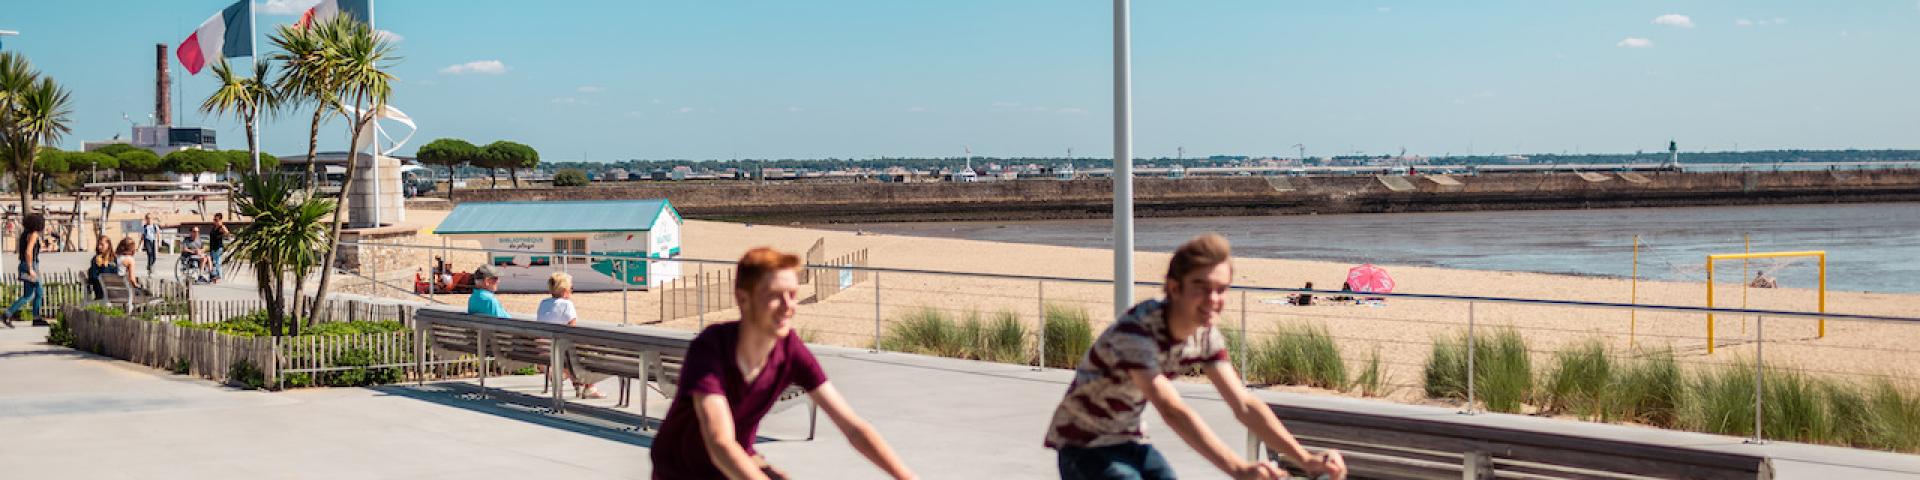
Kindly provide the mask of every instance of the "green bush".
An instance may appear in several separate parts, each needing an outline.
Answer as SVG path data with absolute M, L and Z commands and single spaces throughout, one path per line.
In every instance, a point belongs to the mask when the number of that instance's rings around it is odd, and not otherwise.
M 1076 368 L 1079 362 L 1090 348 L 1094 339 L 1090 314 L 1083 308 L 1049 304 L 1044 307 L 1045 317 L 1043 322 L 1044 346 L 1043 359 L 1046 367 L 1065 368 Z
M 1247 353 L 1246 336 L 1244 331 L 1232 329 L 1221 329 L 1222 336 L 1224 337 L 1229 355 L 1229 361 L 1237 368 L 1243 365 L 1248 365 L 1244 362 Z M 1244 379 L 1247 372 L 1240 372 Z
M 530 365 L 521 367 L 511 372 L 512 375 L 537 375 L 541 373 L 537 366 Z
M 401 381 L 403 374 L 400 368 L 392 367 L 368 368 L 376 364 L 375 354 L 370 350 L 357 348 L 343 351 L 335 355 L 331 363 L 337 367 L 356 367 L 349 370 L 331 372 L 323 378 L 326 386 L 353 387 L 396 383 Z
M 1525 339 L 1512 327 L 1496 329 L 1494 333 L 1476 335 L 1474 342 L 1474 386 L 1477 399 L 1490 411 L 1516 414 L 1530 397 L 1533 383 L 1530 360 Z M 1467 337 L 1464 332 L 1455 336 L 1436 339 L 1424 372 L 1426 393 L 1429 397 L 1466 399 L 1467 351 Z
M 189 359 L 185 357 L 176 357 L 169 367 L 169 371 L 177 375 L 185 375 L 191 372 L 191 363 Z
M 72 331 L 63 314 L 55 316 L 53 320 L 49 325 L 49 329 L 46 338 L 46 342 L 51 345 L 72 348 L 76 347 L 74 337 Z
M 247 389 L 262 389 L 265 385 L 264 373 L 248 360 L 242 359 L 233 362 L 230 366 L 228 374 L 228 382 Z
M 1338 390 L 1348 386 L 1346 369 L 1336 344 L 1324 325 L 1284 324 L 1279 326 L 1274 334 L 1255 346 L 1246 375 L 1250 382 L 1262 384 L 1291 384 Z
M 1611 363 L 1605 344 L 1598 340 L 1589 340 L 1569 349 L 1559 351 L 1555 355 L 1555 369 L 1548 376 L 1540 396 L 1541 405 L 1545 411 L 1557 413 L 1573 413 L 1591 418 L 1603 417 L 1605 397 L 1611 390 L 1609 385 L 1612 378 Z
M 587 174 L 581 170 L 568 168 L 559 170 L 553 178 L 553 185 L 557 187 L 569 187 L 586 186 L 590 183 Z

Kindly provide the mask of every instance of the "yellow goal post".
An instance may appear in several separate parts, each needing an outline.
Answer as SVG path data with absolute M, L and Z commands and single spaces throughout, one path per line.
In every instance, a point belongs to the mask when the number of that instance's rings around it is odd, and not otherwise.
M 1818 261 L 1818 284 L 1817 293 L 1819 313 L 1825 313 L 1827 294 L 1827 255 L 1825 251 L 1793 251 L 1791 252 L 1761 252 L 1734 254 L 1714 254 L 1706 256 L 1706 275 L 1707 279 L 1706 304 L 1707 308 L 1713 308 L 1715 304 L 1714 286 L 1715 262 L 1722 260 L 1744 260 L 1791 257 L 1816 257 Z M 1715 347 L 1714 336 L 1714 315 L 1710 312 L 1707 317 L 1707 353 L 1712 354 Z M 1818 338 L 1824 338 L 1825 330 L 1825 319 L 1818 320 Z

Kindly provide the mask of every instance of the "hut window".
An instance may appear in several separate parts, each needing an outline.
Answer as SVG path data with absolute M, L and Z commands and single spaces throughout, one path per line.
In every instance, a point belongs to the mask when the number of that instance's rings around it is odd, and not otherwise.
M 568 254 L 587 254 L 586 243 L 586 238 L 555 238 L 553 250 L 557 253 Z M 589 263 L 587 258 L 583 257 L 568 257 L 565 262 L 571 264 L 584 264 Z

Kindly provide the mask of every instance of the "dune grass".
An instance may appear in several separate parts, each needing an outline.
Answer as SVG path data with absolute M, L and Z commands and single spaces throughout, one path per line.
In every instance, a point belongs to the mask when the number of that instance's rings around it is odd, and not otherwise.
M 1256 343 L 1250 353 L 1249 371 L 1244 374 L 1249 382 L 1259 384 L 1280 384 L 1303 385 L 1336 390 L 1349 386 L 1347 372 L 1337 345 L 1325 325 L 1290 324 L 1279 325 L 1274 334 Z
M 1094 339 L 1090 314 L 1084 308 L 1053 304 L 1046 304 L 1043 325 L 1045 340 L 1043 358 L 1046 367 L 1061 368 L 1075 368 L 1091 346 Z
M 983 321 L 979 312 L 968 312 L 956 319 L 953 314 L 931 307 L 920 307 L 897 317 L 893 325 L 882 338 L 881 347 L 886 350 L 1008 363 L 1020 363 L 1029 358 L 1028 330 L 1021 322 L 1017 313 L 1005 311 L 994 314 L 992 321 Z
M 1525 339 L 1512 327 L 1494 329 L 1493 333 L 1479 334 L 1474 337 L 1474 390 L 1478 401 L 1489 411 L 1508 413 L 1518 413 L 1531 396 L 1533 387 L 1533 373 Z M 1463 399 L 1467 398 L 1467 335 L 1463 332 L 1455 336 L 1437 338 L 1424 369 L 1425 391 L 1429 397 Z
M 1607 395 L 1611 392 L 1612 364 L 1604 344 L 1595 338 L 1579 344 L 1571 348 L 1557 352 L 1554 357 L 1554 370 L 1545 377 L 1537 396 L 1537 400 L 1544 411 L 1552 413 L 1570 413 L 1589 418 L 1601 418 L 1607 409 Z
M 1349 388 L 1349 391 L 1357 391 L 1366 397 L 1380 397 L 1390 393 L 1387 389 L 1388 381 L 1387 374 L 1383 369 L 1379 350 L 1376 348 L 1354 382 Z

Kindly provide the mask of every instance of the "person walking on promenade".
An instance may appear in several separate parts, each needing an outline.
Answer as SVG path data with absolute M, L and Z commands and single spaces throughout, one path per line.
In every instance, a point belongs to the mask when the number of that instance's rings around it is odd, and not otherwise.
M 490 265 L 482 264 L 473 272 L 472 276 L 474 287 L 468 301 L 467 313 L 492 316 L 500 318 L 512 318 L 494 294 L 498 287 L 499 279 L 497 271 Z
M 41 284 L 39 262 L 45 228 L 45 218 L 39 214 L 28 214 L 23 221 L 23 227 L 16 244 L 19 263 L 17 271 L 22 287 L 20 295 L 11 305 L 0 319 L 9 328 L 15 328 L 13 322 L 20 317 L 20 313 L 23 308 L 30 306 L 36 324 L 43 322 L 39 317 L 42 310 L 44 293 Z
M 1147 440 L 1140 416 L 1150 402 L 1168 426 L 1218 469 L 1237 479 L 1285 479 L 1289 475 L 1273 462 L 1249 462 L 1235 455 L 1181 399 L 1171 379 L 1199 365 L 1239 421 L 1262 440 L 1305 469 L 1310 477 L 1345 478 L 1346 468 L 1338 452 L 1310 455 L 1277 419 L 1268 406 L 1247 390 L 1229 360 L 1225 338 L 1215 327 L 1233 277 L 1229 242 L 1215 233 L 1192 239 L 1175 250 L 1165 278 L 1164 299 L 1147 300 L 1130 308 L 1097 338 L 1080 363 L 1066 394 L 1057 407 L 1047 430 L 1044 445 L 1057 451 L 1059 473 L 1063 480 L 1100 479 L 1175 479 L 1171 466 Z
M 753 444 L 759 424 L 789 384 L 801 386 L 846 436 L 859 453 L 895 479 L 916 478 L 873 427 L 857 416 L 830 382 L 807 347 L 791 329 L 798 302 L 798 269 L 801 262 L 797 256 L 763 247 L 748 251 L 737 263 L 734 295 L 741 312 L 741 320 L 710 325 L 694 338 L 684 358 L 678 388 L 650 452 L 654 479 L 781 479 L 787 477 L 757 454 Z
M 227 240 L 231 233 L 224 221 L 224 213 L 215 213 L 213 217 L 213 223 L 209 233 L 209 249 L 211 256 L 210 262 L 211 268 L 210 283 L 218 284 L 222 277 L 222 264 L 224 249 Z
M 143 220 L 141 237 L 142 241 L 142 247 L 146 255 L 148 261 L 147 268 L 147 273 L 152 275 L 157 258 L 157 251 L 160 234 L 159 227 L 154 221 L 152 213 L 144 214 Z
M 578 318 L 577 311 L 571 299 L 572 287 L 572 276 L 564 272 L 553 272 L 548 281 L 550 297 L 541 301 L 537 308 L 536 320 L 545 323 L 572 326 L 576 324 Z M 575 372 L 573 355 L 569 353 L 566 359 L 566 365 L 562 372 L 566 379 L 574 383 L 576 391 L 576 397 L 586 399 L 606 398 L 604 394 L 598 391 L 590 380 L 586 381 Z

